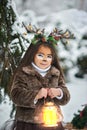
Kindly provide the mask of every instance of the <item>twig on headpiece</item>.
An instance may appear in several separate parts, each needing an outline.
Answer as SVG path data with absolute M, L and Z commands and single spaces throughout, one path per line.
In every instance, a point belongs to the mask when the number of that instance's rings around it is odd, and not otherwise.
M 53 31 L 53 32 L 50 33 L 52 34 L 49 34 L 56 38 L 57 37 L 59 37 L 59 39 L 62 38 L 68 39 L 73 38 L 74 34 L 73 36 L 70 31 L 67 29 L 64 33 L 63 30 L 58 30 L 56 27 Z
M 32 26 L 30 23 L 27 27 L 24 23 L 23 21 L 22 23 L 23 25 L 27 31 L 27 33 L 31 33 L 40 34 L 44 34 L 44 30 L 46 29 L 44 29 L 40 30 L 42 29 L 35 27 L 37 26 Z
M 29 33 L 35 33 L 35 32 L 33 27 L 30 23 L 27 27 L 24 23 L 23 21 L 22 23 L 25 28 L 28 34 Z
M 27 31 L 27 33 L 34 33 L 35 34 L 33 40 L 32 38 L 32 43 L 35 44 L 39 41 L 52 43 L 53 44 L 58 44 L 56 43 L 60 40 L 63 41 L 63 39 L 67 39 L 66 40 L 71 38 L 75 38 L 74 37 L 73 33 L 72 35 L 71 32 L 67 29 L 64 33 L 63 30 L 60 30 L 56 28 L 47 36 L 45 34 L 45 29 L 40 30 L 42 29 L 35 27 L 37 26 L 33 26 L 30 24 L 27 26 L 25 26 L 24 22 L 23 24 L 24 26 Z M 66 44 L 66 41 L 65 42 Z

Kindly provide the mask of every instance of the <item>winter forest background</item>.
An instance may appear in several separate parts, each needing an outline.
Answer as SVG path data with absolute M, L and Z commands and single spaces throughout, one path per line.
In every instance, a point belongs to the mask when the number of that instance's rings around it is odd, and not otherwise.
M 9 95 L 9 91 L 11 78 L 16 68 L 19 63 L 21 58 L 25 52 L 30 43 L 30 41 L 33 36 L 33 34 L 27 33 L 27 31 L 23 25 L 23 21 L 26 26 L 30 24 L 34 25 L 39 28 L 45 28 L 46 32 L 49 33 L 53 29 L 56 27 L 63 30 L 69 29 L 74 35 L 76 37 L 72 39 L 70 39 L 68 44 L 64 44 L 64 41 L 58 43 L 58 54 L 60 58 L 61 65 L 64 71 L 66 82 L 66 84 L 69 90 L 71 95 L 71 99 L 69 103 L 65 106 L 61 106 L 64 116 L 64 122 L 71 122 L 75 115 L 73 114 L 77 114 L 80 112 L 77 110 L 83 110 L 83 109 L 87 104 L 87 0 L 53 0 L 55 1 L 47 0 L 13 0 L 15 1 L 9 0 L 0 0 L 0 126 L 7 120 L 10 118 L 14 118 L 15 109 L 14 105 L 11 100 Z M 85 120 L 87 121 L 87 117 Z

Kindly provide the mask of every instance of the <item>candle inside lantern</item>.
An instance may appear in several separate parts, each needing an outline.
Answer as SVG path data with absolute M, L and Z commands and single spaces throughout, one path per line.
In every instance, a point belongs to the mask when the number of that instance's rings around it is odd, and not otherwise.
M 52 127 L 53 125 L 53 127 L 58 125 L 58 118 L 57 109 L 55 105 L 51 102 L 48 102 L 48 104 L 47 102 L 43 108 L 42 113 L 43 111 L 42 118 L 44 124 L 43 125 L 48 127 Z

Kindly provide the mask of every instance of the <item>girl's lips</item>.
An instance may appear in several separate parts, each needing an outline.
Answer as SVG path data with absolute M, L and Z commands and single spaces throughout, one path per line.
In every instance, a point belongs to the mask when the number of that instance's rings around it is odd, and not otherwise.
M 41 63 L 41 65 L 45 65 L 46 66 L 48 64 Z

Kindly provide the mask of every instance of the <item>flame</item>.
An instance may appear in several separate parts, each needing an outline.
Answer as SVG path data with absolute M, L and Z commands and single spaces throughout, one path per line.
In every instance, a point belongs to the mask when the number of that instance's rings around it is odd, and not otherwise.
M 47 104 L 43 107 L 43 111 L 42 118 L 44 124 L 42 125 L 49 127 L 59 126 L 58 125 L 58 118 L 57 109 L 52 102 L 50 102 L 46 103 Z

